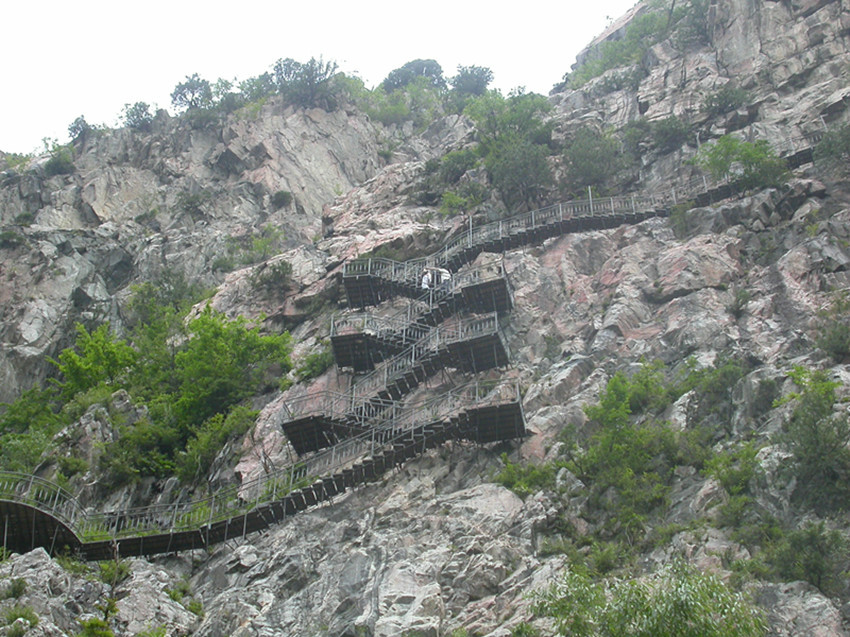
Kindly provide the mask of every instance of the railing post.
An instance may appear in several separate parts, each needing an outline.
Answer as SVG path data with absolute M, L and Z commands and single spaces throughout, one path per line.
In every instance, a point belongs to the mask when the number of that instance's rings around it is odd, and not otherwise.
M 675 187 L 674 187 L 672 188 L 671 189 L 672 195 L 673 205 L 677 205 L 677 203 Z
M 593 206 L 593 202 L 592 191 L 591 186 L 588 186 L 587 189 L 588 193 L 588 197 L 590 208 L 590 214 L 592 217 L 594 213 Z
M 563 222 L 563 204 L 561 203 L 558 204 L 559 210 L 559 221 Z

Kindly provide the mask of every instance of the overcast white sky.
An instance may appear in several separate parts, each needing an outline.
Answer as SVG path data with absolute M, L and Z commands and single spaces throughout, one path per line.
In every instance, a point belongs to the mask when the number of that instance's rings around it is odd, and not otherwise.
M 268 71 L 277 59 L 290 57 L 302 62 L 318 56 L 337 62 L 341 71 L 361 77 L 370 89 L 382 81 L 390 71 L 417 57 L 438 60 L 447 78 L 455 74 L 458 65 L 488 66 L 494 72 L 494 86 L 505 93 L 518 85 L 545 95 L 571 66 L 577 53 L 611 21 L 632 7 L 637 0 L 528 0 L 516 2 L 449 0 L 414 1 L 352 0 L 255 0 L 242 3 L 186 0 L 123 2 L 114 0 L 44 0 L 10 2 L 4 7 L 0 33 L 4 59 L 1 72 L 3 93 L 0 103 L 0 151 L 25 153 L 41 149 L 44 136 L 67 142 L 67 126 L 81 114 L 91 124 L 116 125 L 123 105 L 141 101 L 171 110 L 170 94 L 175 85 L 194 72 L 211 81 L 220 77 L 241 80 Z

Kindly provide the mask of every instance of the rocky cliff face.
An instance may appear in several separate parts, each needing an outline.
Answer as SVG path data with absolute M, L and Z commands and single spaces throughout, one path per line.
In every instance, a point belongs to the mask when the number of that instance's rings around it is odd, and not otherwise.
M 718 427 L 726 434 L 703 443 L 732 446 L 745 439 L 758 441 L 762 476 L 755 504 L 791 527 L 802 521 L 790 502 L 796 485 L 780 468 L 787 456 L 775 437 L 791 410 L 758 400 L 766 380 L 786 394 L 794 389 L 786 373 L 794 364 L 823 369 L 846 385 L 850 372 L 815 348 L 818 315 L 847 284 L 850 207 L 844 182 L 805 164 L 783 188 L 760 191 L 687 212 L 677 233 L 668 219 L 570 235 L 508 252 L 501 259 L 513 287 L 514 307 L 505 328 L 514 366 L 505 372 L 520 379 L 531 437 L 518 448 L 508 444 L 485 448 L 451 442 L 375 482 L 257 535 L 198 554 L 129 561 L 129 577 L 110 589 L 62 569 L 41 550 L 0 563 L 2 578 L 23 578 L 32 584 L 23 599 L 42 619 L 28 634 L 73 635 L 78 617 L 93 616 L 105 596 L 118 599 L 114 627 L 124 636 L 165 625 L 167 634 L 246 637 L 279 634 L 330 635 L 508 635 L 525 621 L 549 635 L 553 626 L 533 617 L 528 592 L 546 587 L 571 561 L 548 544 L 565 525 L 581 535 L 595 530 L 585 486 L 566 470 L 558 474 L 558 487 L 523 498 L 492 482 L 504 451 L 514 460 L 551 461 L 561 450 L 564 429 L 582 430 L 589 420 L 582 406 L 595 402 L 613 374 L 658 359 L 673 371 L 734 358 L 748 363 Z M 159 116 L 151 133 L 99 132 L 79 147 L 75 175 L 46 177 L 40 168 L 23 175 L 5 173 L 0 192 L 1 220 L 22 238 L 2 248 L 3 301 L 0 399 L 9 399 L 48 373 L 46 358 L 68 344 L 73 321 L 122 323 L 121 305 L 131 285 L 170 268 L 216 289 L 211 304 L 230 315 L 267 316 L 267 326 L 289 325 L 296 339 L 296 358 L 327 335 L 328 316 L 303 309 L 314 298 L 334 303 L 340 296 L 337 276 L 341 262 L 384 245 L 413 254 L 433 250 L 466 220 L 439 217 L 409 197 L 429 159 L 470 140 L 470 124 L 458 116 L 439 121 L 421 135 L 388 131 L 356 112 L 283 109 L 270 103 L 252 120 L 229 119 L 223 127 L 196 128 Z M 587 122 L 617 129 L 641 115 L 652 121 L 675 114 L 700 133 L 673 153 L 647 150 L 632 184 L 658 191 L 700 175 L 687 161 L 707 139 L 738 130 L 783 152 L 794 151 L 807 134 L 848 121 L 850 5 L 845 0 L 721 1 L 704 3 L 711 13 L 708 42 L 681 50 L 666 41 L 652 47 L 642 62 L 645 74 L 638 86 L 608 91 L 613 70 L 583 87 L 551 95 L 556 133 L 564 136 Z M 679 557 L 728 579 L 749 550 L 719 519 L 720 506 L 731 497 L 718 481 L 685 462 L 674 468 L 668 511 L 657 526 L 672 529 L 670 539 L 641 551 L 634 568 L 650 569 Z M 750 586 L 777 635 L 846 635 L 846 586 L 832 599 L 805 581 L 758 581 Z M 231 480 L 257 475 L 263 463 L 290 453 L 277 424 L 280 396 L 266 403 Z M 284 231 L 279 256 L 225 276 L 212 265 L 228 248 L 227 237 L 256 234 L 269 223 Z M 251 271 L 283 258 L 293 264 L 296 287 L 286 295 L 260 295 L 249 285 Z M 707 96 L 731 81 L 748 90 L 749 103 L 718 118 L 701 110 Z M 689 430 L 695 397 L 687 392 L 663 413 L 675 429 Z M 308 387 L 298 385 L 289 392 L 348 386 L 348 373 L 333 368 Z M 190 613 L 167 591 L 184 588 L 203 605 L 203 617 Z M 395 133 L 400 142 L 387 166 L 380 157 L 381 143 Z M 293 193 L 291 205 L 276 209 L 271 198 L 280 189 Z M 419 392 L 426 395 L 461 374 L 448 372 Z M 13 225 L 23 212 L 34 216 L 30 227 Z M 846 534 L 846 519 L 829 522 Z M 35 583 L 49 581 L 49 597 Z

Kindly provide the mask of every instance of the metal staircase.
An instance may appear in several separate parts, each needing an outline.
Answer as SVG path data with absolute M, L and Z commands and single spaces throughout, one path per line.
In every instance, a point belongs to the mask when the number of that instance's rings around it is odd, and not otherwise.
M 55 484 L 32 475 L 0 471 L 0 518 L 3 524 L 3 548 L 20 553 L 41 546 L 53 554 L 67 550 L 85 559 L 99 560 L 203 548 L 257 531 L 376 478 L 381 474 L 450 439 L 485 443 L 522 437 L 526 433 L 518 385 L 514 380 L 491 383 L 473 383 L 450 391 L 428 401 L 404 408 L 397 405 L 385 418 L 373 420 L 369 429 L 322 451 L 313 453 L 249 482 L 224 488 L 201 500 L 101 513 L 88 513 L 73 496 Z
M 415 300 L 404 312 L 385 318 L 363 313 L 334 318 L 330 335 L 338 365 L 371 372 L 357 379 L 349 392 L 321 392 L 283 401 L 279 423 L 299 458 L 254 480 L 220 489 L 205 499 L 103 513 L 90 513 L 62 487 L 33 475 L 0 472 L 0 520 L 4 550 L 25 551 L 40 546 L 53 553 L 67 549 L 87 559 L 102 559 L 204 548 L 258 531 L 369 481 L 449 439 L 488 443 L 521 438 L 527 434 L 519 387 L 516 381 L 472 382 L 420 403 L 404 404 L 401 399 L 437 370 L 449 365 L 467 373 L 507 365 L 508 349 L 499 327 L 498 314 L 512 308 L 510 286 L 500 264 L 461 269 L 484 252 L 500 252 L 567 233 L 608 228 L 667 214 L 672 206 L 688 199 L 701 206 L 736 193 L 735 183 L 711 183 L 702 178 L 666 193 L 571 201 L 466 230 L 433 255 L 403 263 L 377 258 L 360 259 L 344 264 L 343 280 L 349 308 L 365 308 L 399 295 Z M 819 133 L 805 138 L 803 149 L 792 146 L 784 156 L 792 168 L 812 160 L 812 142 Z M 425 268 L 441 268 L 455 273 L 449 281 L 423 291 L 420 279 Z M 446 321 L 461 312 L 484 314 Z

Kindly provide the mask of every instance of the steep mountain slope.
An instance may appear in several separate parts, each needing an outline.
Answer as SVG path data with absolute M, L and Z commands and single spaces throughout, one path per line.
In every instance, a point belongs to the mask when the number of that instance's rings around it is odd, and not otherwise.
M 676 205 L 671 218 L 561 236 L 482 258 L 502 265 L 512 288 L 514 308 L 502 321 L 513 365 L 478 376 L 519 380 L 530 436 L 520 445 L 449 442 L 377 480 L 244 539 L 189 554 L 129 561 L 129 578 L 97 583 L 63 569 L 41 550 L 0 562 L 0 574 L 31 583 L 21 599 L 43 618 L 28 634 L 74 634 L 77 618 L 104 614 L 95 605 L 114 598 L 113 630 L 127 636 L 164 626 L 167 634 L 228 635 L 494 635 L 554 633 L 550 618 L 534 618 L 529 592 L 547 587 L 573 565 L 626 578 L 681 559 L 747 590 L 764 609 L 774 635 L 845 635 L 848 520 L 843 505 L 814 505 L 786 435 L 807 380 L 793 369 L 825 370 L 840 400 L 847 396 L 848 366 L 817 346 L 827 326 L 845 322 L 845 308 L 824 318 L 847 283 L 850 208 L 843 170 L 805 162 L 779 188 L 753 188 L 708 206 Z M 9 400 L 51 371 L 45 359 L 69 344 L 74 320 L 123 326 L 129 286 L 172 269 L 215 290 L 210 301 L 214 309 L 263 321 L 268 329 L 292 328 L 295 360 L 304 360 L 329 333 L 330 313 L 345 308 L 340 271 L 345 262 L 378 249 L 404 257 L 431 253 L 470 220 L 440 215 L 416 199 L 428 174 L 427 160 L 473 143 L 476 133 L 462 116 L 440 118 L 423 133 L 381 126 L 355 110 L 298 110 L 271 102 L 251 121 L 230 117 L 221 129 L 158 117 L 152 132 L 100 132 L 79 147 L 74 175 L 47 177 L 42 170 L 5 173 L 0 195 L 2 222 L 25 241 L 8 235 L 3 248 L 3 395 Z M 630 66 L 618 65 L 551 95 L 553 138 L 570 149 L 582 130 L 608 131 L 637 152 L 590 192 L 596 198 L 634 191 L 674 193 L 706 173 L 687 160 L 728 132 L 750 141 L 762 139 L 787 156 L 847 122 L 850 14 L 845 0 L 769 2 L 715 0 L 689 3 L 698 31 L 661 38 Z M 333 367 L 317 377 L 255 398 L 260 413 L 250 435 L 231 443 L 211 476 L 210 486 L 249 480 L 293 456 L 281 428 L 286 401 L 326 389 L 347 390 L 352 373 Z M 85 503 L 107 510 L 182 497 L 178 481 L 145 481 L 101 496 L 92 474 L 72 481 Z M 280 229 L 278 255 L 225 275 L 213 263 L 229 251 L 228 237 L 260 237 L 268 225 Z M 68 435 L 93 458 L 121 409 L 119 397 L 86 413 Z M 614 402 L 625 391 L 629 410 L 601 460 L 589 456 L 611 414 L 584 407 Z M 782 550 L 804 554 L 816 542 L 793 544 L 822 522 L 819 550 L 832 564 L 786 568 Z M 292 264 L 294 282 L 287 291 L 258 289 L 254 275 L 282 258 Z M 508 489 L 493 480 L 504 467 L 519 472 L 529 461 L 552 472 L 549 478 Z M 450 368 L 419 387 L 409 400 L 425 400 L 468 377 Z M 652 124 L 676 116 L 687 131 L 673 144 L 660 143 Z M 604 458 L 617 458 L 644 482 L 615 482 Z M 745 99 L 712 110 L 723 87 L 742 90 Z M 482 222 L 505 207 L 493 196 L 474 212 Z M 569 152 L 548 159 L 560 176 L 570 174 Z M 642 435 L 660 431 L 658 447 L 627 446 Z M 294 201 L 281 209 L 271 201 L 277 191 L 291 191 Z M 387 166 L 379 152 L 387 139 L 397 144 Z M 397 299 L 377 308 L 385 314 L 407 306 Z M 34 216 L 31 226 L 12 225 L 23 213 Z M 640 453 L 653 472 L 630 464 Z M 48 581 L 51 598 L 35 582 Z

